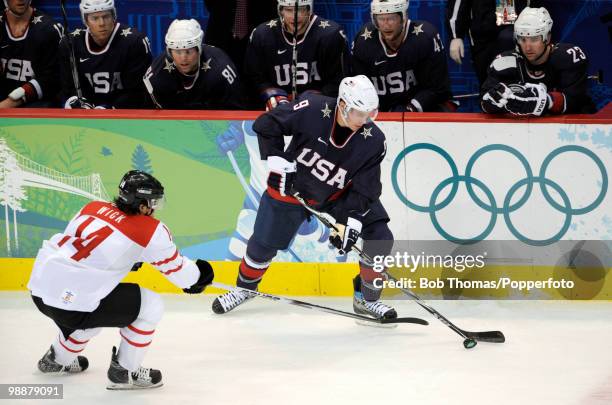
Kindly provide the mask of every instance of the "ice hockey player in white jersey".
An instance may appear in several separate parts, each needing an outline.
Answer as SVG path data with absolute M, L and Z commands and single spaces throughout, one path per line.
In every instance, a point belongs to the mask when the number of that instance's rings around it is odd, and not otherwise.
M 145 172 L 134 170 L 124 174 L 119 186 L 119 195 L 113 202 L 93 201 L 84 206 L 69 223 L 64 232 L 56 234 L 44 243 L 38 253 L 28 285 L 33 300 L 38 309 L 57 324 L 60 332 L 50 348 L 38 363 L 39 370 L 44 373 L 78 373 L 88 368 L 88 359 L 81 355 L 90 339 L 99 333 L 103 327 L 118 327 L 121 339 L 118 352 L 114 346 L 107 375 L 110 382 L 107 389 L 131 389 L 154 388 L 162 385 L 162 376 L 159 370 L 141 367 L 141 364 L 163 312 L 163 302 L 158 294 L 132 283 L 120 283 L 132 268 L 138 268 L 141 262 L 148 262 L 187 294 L 201 293 L 214 277 L 212 266 L 205 260 L 193 261 L 180 254 L 167 227 L 152 215 L 163 206 L 164 188 L 158 180 Z

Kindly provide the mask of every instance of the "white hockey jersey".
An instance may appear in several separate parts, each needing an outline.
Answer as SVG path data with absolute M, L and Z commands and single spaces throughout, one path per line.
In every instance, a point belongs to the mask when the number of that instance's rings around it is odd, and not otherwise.
M 33 295 L 41 298 L 45 304 L 67 310 L 90 312 L 96 309 L 102 299 L 108 295 L 130 271 L 135 262 L 149 262 L 174 284 L 181 288 L 188 288 L 197 282 L 200 274 L 199 270 L 194 262 L 180 254 L 167 227 L 161 222 L 153 217 L 141 215 L 128 215 L 119 210 L 112 203 L 96 201 L 88 204 L 70 221 L 64 233 L 56 234 L 44 242 L 38 253 L 28 285 Z

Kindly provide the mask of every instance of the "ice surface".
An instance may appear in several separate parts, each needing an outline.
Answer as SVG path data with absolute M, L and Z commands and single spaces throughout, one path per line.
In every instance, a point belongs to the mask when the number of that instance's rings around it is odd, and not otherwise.
M 164 295 L 166 310 L 143 366 L 161 369 L 166 384 L 160 389 L 133 392 L 106 391 L 106 371 L 110 360 L 111 346 L 119 343 L 118 330 L 109 328 L 93 339 L 83 353 L 89 358 L 90 368 L 82 375 L 52 376 L 40 374 L 35 365 L 54 339 L 56 328 L 50 320 L 37 311 L 26 292 L 1 292 L 0 297 L 0 339 L 4 352 L 0 357 L 0 383 L 64 383 L 64 399 L 42 403 L 171 405 L 184 404 L 472 404 L 612 404 L 612 302 L 529 301 L 430 301 L 432 305 L 461 328 L 468 330 L 502 330 L 508 341 L 503 344 L 480 344 L 472 350 L 463 349 L 462 339 L 411 301 L 386 301 L 396 306 L 400 316 L 418 316 L 430 321 L 430 326 L 400 325 L 393 330 L 360 326 L 350 319 L 261 299 L 253 299 L 229 314 L 214 315 L 210 309 L 213 296 Z M 350 298 L 325 299 L 308 297 L 304 300 L 351 311 Z M 42 402 L 0 400 L 0 405 L 12 403 L 21 404 Z

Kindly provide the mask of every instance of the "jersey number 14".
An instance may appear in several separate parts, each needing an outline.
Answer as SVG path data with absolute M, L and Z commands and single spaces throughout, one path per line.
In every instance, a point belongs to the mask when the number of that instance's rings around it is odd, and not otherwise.
M 93 232 L 82 238 L 81 235 L 87 226 L 88 226 L 93 222 L 95 218 L 89 217 L 78 227 L 75 236 L 75 240 L 72 242 L 72 246 L 76 249 L 76 253 L 71 256 L 72 260 L 79 261 L 90 256 L 92 251 L 114 232 L 109 226 L 105 226 Z M 58 244 L 59 248 L 71 238 L 67 234 Z

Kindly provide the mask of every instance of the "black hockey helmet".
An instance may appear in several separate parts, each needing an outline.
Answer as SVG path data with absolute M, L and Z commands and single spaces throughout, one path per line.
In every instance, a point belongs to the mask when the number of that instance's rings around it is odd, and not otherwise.
M 137 170 L 131 170 L 124 175 L 119 185 L 119 192 L 118 201 L 135 212 L 138 212 L 140 204 L 143 204 L 152 209 L 157 210 L 163 208 L 164 196 L 164 188 L 160 182 L 153 176 L 143 171 Z

